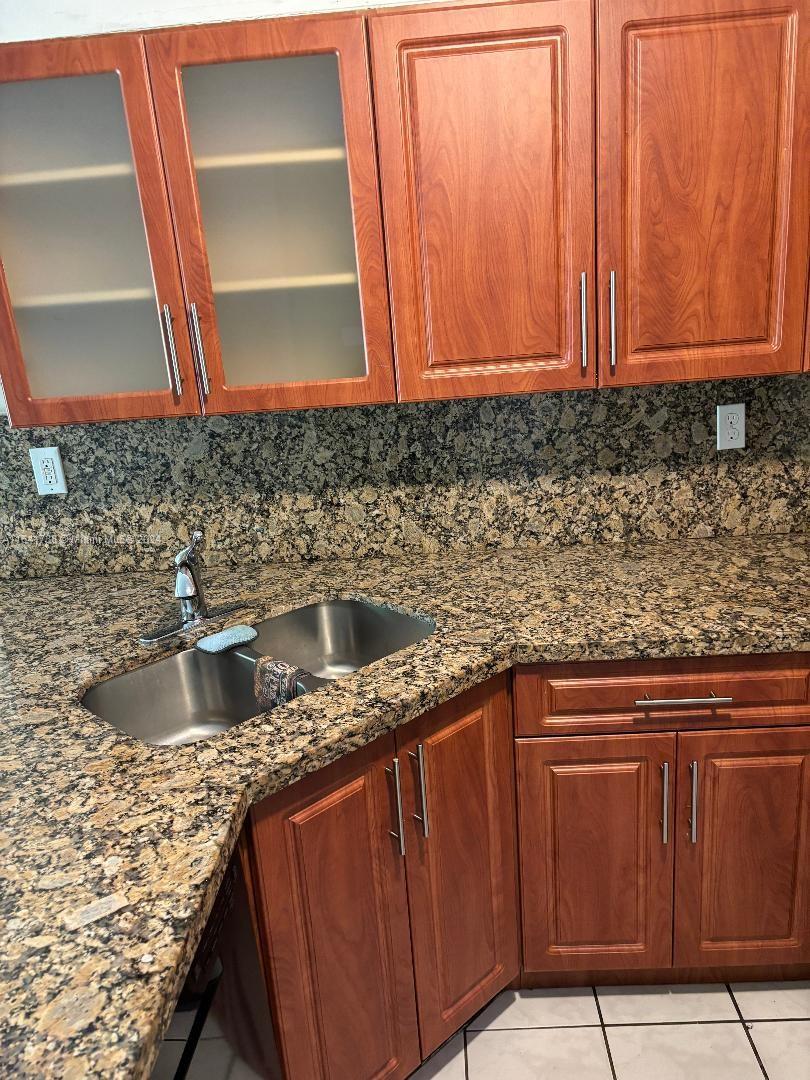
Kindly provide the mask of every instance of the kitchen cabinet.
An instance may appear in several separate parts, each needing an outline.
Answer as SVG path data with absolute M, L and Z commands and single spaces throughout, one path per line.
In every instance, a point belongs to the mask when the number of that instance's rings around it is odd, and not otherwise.
M 420 1062 L 404 863 L 390 831 L 396 831 L 397 812 L 390 770 L 397 754 L 391 734 L 254 807 L 252 814 L 250 844 L 256 890 L 256 910 L 278 1039 L 286 1080 L 303 1080 L 374 1077 L 397 1080 L 410 1074 Z
M 810 959 L 810 655 L 797 654 L 524 666 L 515 672 L 519 842 L 523 924 L 523 967 L 529 984 L 548 973 L 616 974 L 637 967 L 666 979 L 669 967 L 688 972 L 709 967 L 721 977 L 737 969 L 787 974 Z
M 804 3 L 782 4 L 761 0 L 612 0 L 598 4 L 598 246 L 600 325 L 600 381 L 609 386 L 796 371 L 801 369 L 808 272 L 808 217 L 810 209 L 810 13 Z
M 0 375 L 12 423 L 26 425 L 187 414 L 199 408 L 181 284 L 142 39 L 134 34 L 95 38 L 7 45 L 0 47 L 0 305 Z
M 423 1057 L 435 1050 L 518 974 L 519 968 L 511 702 L 505 679 L 500 676 L 396 731 L 398 755 L 402 766 L 406 830 L 406 863 L 416 986 Z
M 216 413 L 395 400 L 395 394 L 369 74 L 363 17 L 356 16 L 263 21 L 172 30 L 148 36 L 147 50 L 182 271 L 201 380 L 204 411 Z
M 258 21 L 0 46 L 0 374 L 12 423 L 26 425 L 443 398 L 793 372 L 810 364 L 807 335 L 810 120 L 810 18 L 803 4 L 776 5 L 775 0 L 679 0 L 676 12 L 663 0 L 532 0 L 510 3 Z
M 258 804 L 250 817 L 250 850 L 257 895 L 256 909 L 286 1080 L 396 1078 L 403 1077 L 519 973 L 511 710 L 506 676 L 499 676 L 378 741 Z
M 523 921 L 524 967 L 532 971 L 561 971 L 668 967 L 672 961 L 672 902 L 674 846 L 671 828 L 674 790 L 675 734 L 648 734 L 559 739 L 518 739 L 517 758 Z
M 743 964 L 810 963 L 810 727 L 777 730 L 679 734 L 676 891 L 675 896 L 675 963 L 692 967 Z
M 386 223 L 399 398 L 410 400 L 583 387 L 595 385 L 593 91 L 592 11 L 589 0 L 552 1 L 376 14 L 370 21 L 381 180 Z

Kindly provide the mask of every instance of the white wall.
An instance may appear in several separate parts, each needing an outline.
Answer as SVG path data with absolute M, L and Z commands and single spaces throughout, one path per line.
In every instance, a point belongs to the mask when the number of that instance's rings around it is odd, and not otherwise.
M 316 12 L 347 10 L 410 3 L 414 0 L 0 0 L 0 42 L 92 34 L 196 23 L 246 19 Z

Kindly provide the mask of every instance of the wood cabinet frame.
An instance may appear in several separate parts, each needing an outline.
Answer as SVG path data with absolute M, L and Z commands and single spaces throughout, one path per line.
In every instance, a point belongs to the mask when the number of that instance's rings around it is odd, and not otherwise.
M 676 735 L 667 733 L 550 739 L 517 739 L 517 754 L 523 922 L 524 968 L 531 971 L 585 971 L 606 967 L 616 970 L 671 966 L 672 958 L 672 913 L 674 849 L 671 825 L 674 802 Z
M 256 904 L 256 921 L 281 1056 L 288 1080 L 323 1080 L 336 1075 L 350 1075 L 346 1063 L 375 1061 L 379 1080 L 404 1080 L 420 1063 L 404 861 L 391 834 L 397 820 L 388 772 L 396 753 L 393 735 L 387 735 L 251 808 L 249 823 L 248 860 Z M 347 1002 L 330 1000 L 346 983 L 348 970 L 356 970 L 360 958 L 376 969 L 376 978 L 366 987 L 353 984 L 360 1014 L 365 992 L 369 1008 L 352 1025 L 344 1025 Z M 338 862 L 336 882 L 324 879 L 323 843 L 338 845 L 331 853 Z M 347 927 L 357 934 L 360 913 L 366 916 L 361 932 L 369 936 L 362 952 Z M 349 881 L 345 876 L 346 865 L 355 872 Z
M 808 273 L 807 223 L 810 209 L 810 14 L 803 2 L 781 4 L 773 0 L 679 0 L 676 11 L 668 0 L 603 0 L 597 5 L 598 107 L 598 238 L 600 354 L 600 384 L 612 386 L 796 372 L 801 370 Z M 639 126 L 628 113 L 639 92 L 642 48 L 654 52 L 657 40 L 680 33 L 682 47 L 689 33 L 716 31 L 704 50 L 717 49 L 719 32 L 737 29 L 738 47 L 751 46 L 760 31 L 780 35 L 782 71 L 774 74 L 776 90 L 761 90 L 760 108 L 774 108 L 772 199 L 770 223 L 751 222 L 752 238 L 771 232 L 767 266 L 757 268 L 767 285 L 759 326 L 737 339 L 723 333 L 720 326 L 732 320 L 708 311 L 710 288 L 721 292 L 722 265 L 735 255 L 722 248 L 725 235 L 703 237 L 705 245 L 711 243 L 716 279 L 710 282 L 704 261 L 697 258 L 687 268 L 688 252 L 678 255 L 684 262 L 677 284 L 678 318 L 686 335 L 679 341 L 656 340 L 675 316 L 665 313 L 676 286 L 667 282 L 663 265 L 657 275 L 642 272 L 639 239 L 634 218 L 644 185 L 663 189 L 700 182 L 698 161 L 679 175 L 666 176 L 667 162 L 648 159 L 653 151 L 633 146 Z M 615 272 L 615 366 L 611 365 L 610 272 Z M 683 97 L 674 102 L 684 113 L 690 111 L 692 74 L 683 66 Z M 754 301 L 731 293 L 736 320 Z M 637 283 L 652 279 L 659 299 L 638 295 Z M 665 223 L 660 221 L 656 253 L 661 263 L 665 249 Z M 685 325 L 692 294 L 699 296 L 687 329 Z M 716 104 L 735 107 L 729 95 L 716 94 Z M 724 132 L 734 130 L 729 116 L 717 122 Z M 742 211 L 736 214 L 738 233 L 746 228 Z M 742 169 L 747 149 L 740 144 L 737 158 Z M 732 165 L 730 153 L 720 168 Z M 714 294 L 722 309 L 724 297 Z M 710 334 L 701 341 L 699 330 Z M 737 245 L 747 246 L 738 234 Z M 685 143 L 695 134 L 686 132 Z
M 810 727 L 775 730 L 687 733 L 678 735 L 677 828 L 675 911 L 675 962 L 684 967 L 732 965 L 810 963 Z
M 518 975 L 520 964 L 518 924 L 513 743 L 511 696 L 506 676 L 496 676 L 396 731 L 398 755 L 402 772 L 406 833 L 406 865 L 422 1055 L 430 1054 Z M 425 784 L 423 804 L 420 778 Z M 425 814 L 429 833 L 425 836 Z
M 399 399 L 421 400 L 595 386 L 594 187 L 592 18 L 590 0 L 544 0 L 538 2 L 377 13 L 370 20 L 382 192 L 386 223 Z M 476 238 L 469 218 L 481 213 L 493 183 L 503 191 L 513 188 L 509 159 L 487 156 L 487 139 L 479 139 L 474 151 L 487 158 L 477 171 L 466 157 L 464 129 L 438 151 L 430 139 L 436 122 L 483 124 L 482 117 L 463 117 L 464 89 L 459 87 L 460 117 L 446 119 L 441 90 L 431 82 L 421 102 L 416 84 L 436 67 L 481 54 L 493 63 L 499 55 L 545 55 L 553 90 L 550 106 L 557 127 L 547 133 L 553 165 L 548 202 L 556 208 L 554 280 L 533 280 L 506 298 L 496 272 L 480 281 L 486 239 Z M 519 183 L 509 202 L 514 220 L 501 222 L 506 248 L 531 268 L 533 260 L 522 249 L 534 207 L 530 191 Z M 553 296 L 557 336 L 541 356 L 532 345 L 530 329 L 550 323 L 549 311 L 542 320 L 534 307 L 540 295 Z M 508 317 L 511 339 L 520 338 L 522 351 L 501 352 L 486 328 L 493 323 L 502 330 Z M 581 328 L 580 277 L 586 272 L 587 363 L 583 365 Z M 469 202 L 454 218 L 453 189 Z M 464 296 L 453 295 L 463 279 L 470 279 Z M 424 158 L 431 146 L 434 150 L 429 171 Z M 468 67 L 469 87 L 475 88 L 475 73 Z M 492 240 L 499 239 L 494 221 Z
M 395 401 L 388 302 L 369 72 L 363 16 L 353 16 L 315 17 L 199 26 L 150 34 L 147 39 L 149 65 L 174 217 L 187 302 L 197 306 L 211 392 L 203 406 L 207 414 Z M 227 386 L 216 320 L 215 301 L 206 250 L 205 236 L 182 86 L 182 68 L 187 65 L 277 58 L 334 52 L 338 59 L 367 369 L 363 377 L 243 386 Z
M 163 337 L 159 311 L 167 303 L 174 319 L 174 334 L 183 389 L 179 397 L 170 390 L 171 380 L 167 375 L 167 389 L 159 390 L 50 398 L 32 396 L 5 277 L 0 266 L 0 373 L 12 424 L 30 426 L 191 414 L 200 411 L 193 364 L 184 314 L 185 307 L 149 83 L 144 44 L 140 34 L 93 37 L 0 46 L 0 82 L 7 82 L 116 72 L 119 77 L 156 296 L 155 320 Z

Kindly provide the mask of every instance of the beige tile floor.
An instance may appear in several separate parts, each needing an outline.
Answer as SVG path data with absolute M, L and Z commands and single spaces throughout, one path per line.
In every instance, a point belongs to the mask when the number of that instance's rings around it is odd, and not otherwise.
M 810 1080 L 810 982 L 638 987 L 610 987 L 503 992 L 414 1074 L 413 1080 L 670 1080 Z

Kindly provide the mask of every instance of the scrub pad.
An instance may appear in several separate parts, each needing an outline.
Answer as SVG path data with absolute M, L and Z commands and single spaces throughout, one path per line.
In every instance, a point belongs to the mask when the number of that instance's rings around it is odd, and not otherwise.
M 253 627 L 245 625 L 235 625 L 219 632 L 202 638 L 196 642 L 195 647 L 204 652 L 214 654 L 226 651 L 239 645 L 248 643 L 257 637 L 257 632 Z

